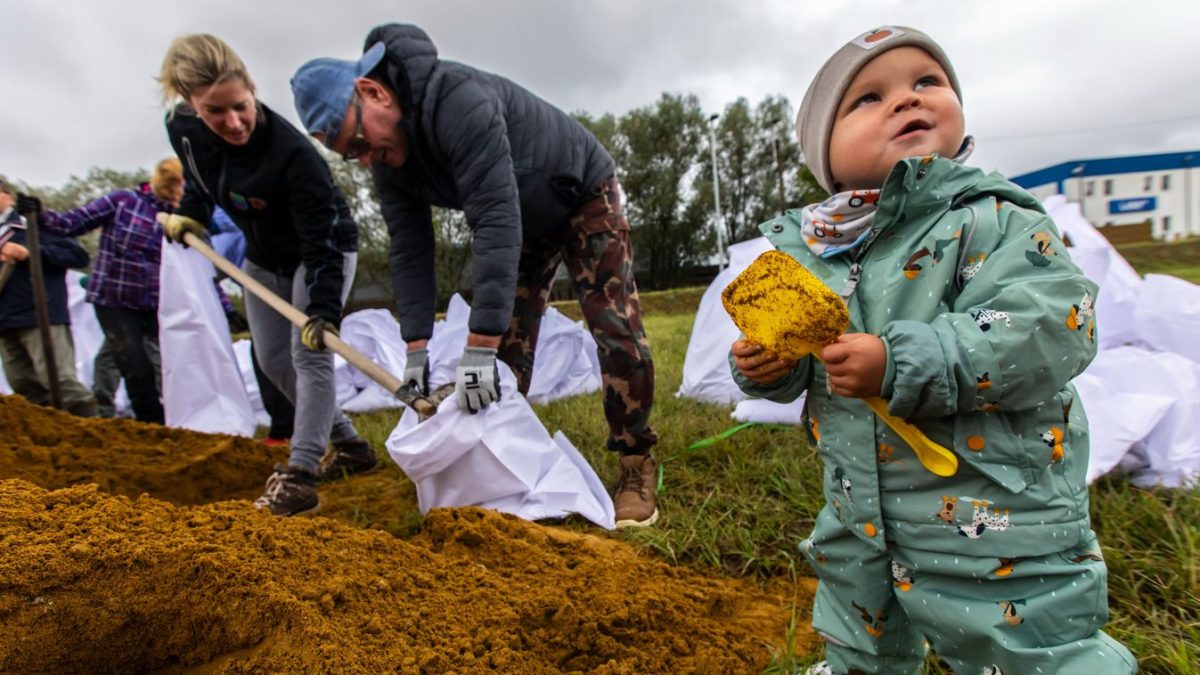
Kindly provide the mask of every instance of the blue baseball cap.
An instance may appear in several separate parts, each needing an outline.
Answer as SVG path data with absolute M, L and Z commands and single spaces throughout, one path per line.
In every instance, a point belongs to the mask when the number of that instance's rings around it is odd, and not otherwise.
M 382 60 L 385 54 L 384 42 L 376 42 L 356 61 L 327 58 L 319 58 L 308 61 L 299 68 L 291 80 L 295 106 L 303 125 L 310 135 L 319 133 L 324 135 L 324 143 L 328 148 L 339 134 L 353 95 L 355 80 L 373 70 Z

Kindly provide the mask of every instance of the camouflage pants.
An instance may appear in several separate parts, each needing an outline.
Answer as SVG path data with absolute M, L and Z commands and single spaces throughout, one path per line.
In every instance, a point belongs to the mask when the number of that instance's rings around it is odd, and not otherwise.
M 553 280 L 561 261 L 567 264 L 586 324 L 596 342 L 604 394 L 604 411 L 609 427 L 608 449 L 628 453 L 646 453 L 657 441 L 657 435 L 648 424 L 654 396 L 654 367 L 644 329 L 633 271 L 633 256 L 628 222 L 622 207 L 615 179 L 609 179 L 596 188 L 597 196 L 583 206 L 572 216 L 563 237 L 526 241 L 521 257 L 512 319 L 500 342 L 499 357 L 515 371 L 521 392 L 527 394 L 532 376 L 535 347 Z

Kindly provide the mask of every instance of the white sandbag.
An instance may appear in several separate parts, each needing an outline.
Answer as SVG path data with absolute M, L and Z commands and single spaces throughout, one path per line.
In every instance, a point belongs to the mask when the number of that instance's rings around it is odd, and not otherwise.
M 551 438 L 525 399 L 516 392 L 515 378 L 507 367 L 501 366 L 502 398 L 475 415 L 459 409 L 455 396 L 444 400 L 435 416 L 417 425 L 415 412 L 408 408 L 386 444 L 391 457 L 416 486 L 419 507 L 423 513 L 432 508 L 473 505 L 490 508 L 533 520 L 577 513 L 606 529 L 615 527 L 613 504 L 597 475 L 561 433 Z
M 676 395 L 722 405 L 733 404 L 746 397 L 733 381 L 728 362 L 729 347 L 741 334 L 721 305 L 720 295 L 723 289 L 762 253 L 774 249 L 765 236 L 733 245 L 729 247 L 730 265 L 722 270 L 706 290 L 699 305 L 685 357 L 682 383 Z
M 104 341 L 104 335 L 95 316 L 93 305 L 86 302 L 86 291 L 80 284 L 85 275 L 75 270 L 68 270 L 66 278 L 68 305 L 75 358 L 75 366 L 78 380 L 90 389 L 94 384 L 93 362 Z
M 340 333 L 341 338 L 372 361 L 398 378 L 402 378 L 406 361 L 406 347 L 401 337 L 398 323 L 388 310 L 380 309 L 368 309 L 355 312 L 343 318 Z M 358 413 L 402 407 L 402 403 L 393 394 L 347 363 L 344 368 L 334 371 L 338 377 L 339 405 L 345 411 Z M 348 376 L 354 392 L 350 398 L 343 401 L 340 396 L 344 380 Z
M 213 284 L 214 268 L 200 253 L 164 240 L 160 273 L 159 338 L 162 361 L 163 401 L 167 426 L 191 429 L 196 431 L 252 436 L 255 431 L 255 417 L 242 380 L 231 342 L 227 321 Z
M 1076 383 L 1089 421 L 1094 466 L 1089 464 L 1089 481 L 1114 467 L 1130 475 L 1131 483 L 1143 487 L 1155 486 L 1179 487 L 1193 484 L 1200 475 L 1200 436 L 1195 431 L 1195 422 L 1200 419 L 1200 365 L 1180 355 L 1129 346 L 1102 351 Z
M 1131 450 L 1145 438 L 1161 420 L 1174 402 L 1166 396 L 1142 395 L 1109 391 L 1101 376 L 1084 372 L 1073 381 L 1079 393 L 1079 404 L 1085 408 L 1089 422 L 1090 449 L 1087 477 L 1089 483 L 1114 470 Z
M 85 276 L 76 270 L 68 270 L 66 280 L 68 296 L 68 309 L 71 322 L 72 341 L 75 353 L 75 365 L 77 377 L 86 387 L 94 388 L 94 361 L 104 342 L 104 333 L 95 314 L 94 306 L 86 301 L 86 290 L 80 282 Z M 132 407 L 122 379 L 113 395 L 114 413 L 119 417 L 132 417 Z
M 731 415 L 732 418 L 741 422 L 752 422 L 797 425 L 803 422 L 803 410 L 805 395 L 802 394 L 797 400 L 787 404 L 779 403 L 763 399 L 747 398 L 738 403 Z
M 252 361 L 251 340 L 243 338 L 233 343 L 233 348 L 238 368 L 247 397 L 253 411 L 256 426 L 269 427 L 271 422 L 269 413 L 265 409 L 258 383 L 253 367 Z
M 468 321 L 470 313 L 470 305 L 458 294 L 454 294 L 449 302 L 445 320 L 435 322 L 428 346 L 430 371 L 429 386 L 431 391 L 441 385 L 455 380 L 455 370 L 465 348 L 468 332 Z
M 533 372 L 527 397 L 532 402 L 542 404 L 570 396 L 593 392 L 601 387 L 601 379 L 595 341 L 582 323 L 572 321 L 554 308 L 548 308 L 543 317 L 536 346 Z M 445 319 L 435 323 L 432 336 L 429 342 L 430 389 L 454 381 L 456 368 L 466 344 L 470 306 L 456 293 L 450 300 Z
M 1147 274 L 1133 312 L 1132 322 L 1140 344 L 1157 351 L 1167 351 L 1179 354 L 1200 365 L 1200 285 L 1172 276 L 1157 274 Z
M 1139 339 L 1135 327 L 1134 312 L 1142 291 L 1142 280 L 1140 276 L 1107 239 L 1082 215 L 1078 203 L 1068 203 L 1063 195 L 1055 195 L 1046 199 L 1043 205 L 1059 230 L 1071 243 L 1069 254 L 1086 276 L 1096 282 L 1100 288 L 1096 303 L 1097 335 L 1101 349 L 1135 342 Z
M 547 309 L 541 323 L 535 353 L 533 372 L 527 397 L 532 403 L 542 404 L 563 398 L 597 391 L 601 386 L 601 377 L 595 340 L 581 322 L 573 321 L 552 307 Z

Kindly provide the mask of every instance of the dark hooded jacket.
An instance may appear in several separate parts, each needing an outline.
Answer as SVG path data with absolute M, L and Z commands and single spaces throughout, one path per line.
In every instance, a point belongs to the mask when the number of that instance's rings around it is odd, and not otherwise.
M 376 72 L 397 95 L 404 115 L 401 125 L 408 138 L 409 156 L 401 168 L 375 164 L 373 173 L 391 238 L 390 265 L 402 333 L 405 341 L 430 338 L 434 319 L 435 284 L 431 206 L 462 210 L 472 231 L 473 299 L 469 330 L 486 335 L 500 335 L 510 322 L 522 241 L 561 236 L 567 227 L 570 214 L 592 195 L 594 186 L 616 172 L 612 157 L 578 121 L 508 79 L 458 63 L 439 59 L 434 44 L 423 30 L 413 25 L 389 24 L 371 30 L 363 49 L 382 41 L 387 54 Z
M 338 325 L 342 314 L 343 253 L 357 251 L 358 232 L 348 207 L 333 181 L 327 164 L 306 136 L 262 103 L 257 123 L 248 144 L 234 147 L 221 139 L 189 108 L 180 104 L 167 118 L 166 125 L 173 148 L 183 163 L 185 175 L 185 195 L 177 212 L 210 227 L 213 208 L 219 205 L 245 233 L 247 258 L 256 265 L 281 276 L 291 275 L 304 262 L 310 306 L 301 310 Z

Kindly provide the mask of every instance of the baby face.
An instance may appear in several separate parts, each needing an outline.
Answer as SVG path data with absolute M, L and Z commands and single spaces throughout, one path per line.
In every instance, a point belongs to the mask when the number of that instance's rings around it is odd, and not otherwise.
M 907 46 L 890 50 L 868 63 L 854 78 L 839 105 L 831 135 L 829 150 L 829 166 L 838 190 L 871 189 L 880 188 L 892 167 L 903 159 L 935 153 L 952 158 L 962 143 L 965 123 L 960 103 L 943 68 L 925 51 L 916 47 Z

